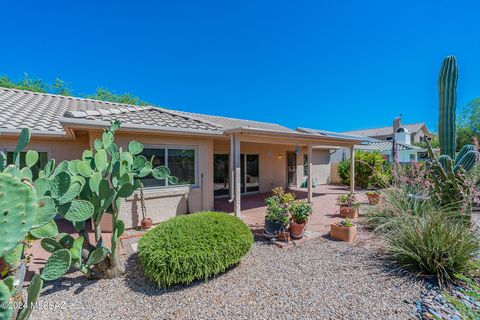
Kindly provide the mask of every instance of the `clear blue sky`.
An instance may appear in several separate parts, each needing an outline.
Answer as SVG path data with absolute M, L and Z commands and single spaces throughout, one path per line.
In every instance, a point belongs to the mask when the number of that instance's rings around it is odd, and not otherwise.
M 52 83 L 57 76 L 68 82 L 75 94 L 90 93 L 101 85 L 120 93 L 129 92 L 155 104 L 188 111 L 276 122 L 292 127 L 301 126 L 338 131 L 390 125 L 394 116 L 404 114 L 404 122 L 425 121 L 435 130 L 437 119 L 437 78 L 443 56 L 456 54 L 460 67 L 459 106 L 480 95 L 480 33 L 478 1 L 312 1 L 250 0 L 234 1 L 64 1 L 0 1 L 0 20 L 3 26 L 0 38 L 0 73 L 19 79 L 25 73 Z

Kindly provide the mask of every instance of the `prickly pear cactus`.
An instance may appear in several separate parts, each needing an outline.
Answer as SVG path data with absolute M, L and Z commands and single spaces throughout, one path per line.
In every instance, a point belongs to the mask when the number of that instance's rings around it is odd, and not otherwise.
M 19 242 L 25 239 L 35 221 L 35 216 L 38 209 L 38 204 L 35 191 L 16 177 L 6 174 L 0 173 L 0 235 L 0 257 L 6 254 L 11 250 L 15 248 Z

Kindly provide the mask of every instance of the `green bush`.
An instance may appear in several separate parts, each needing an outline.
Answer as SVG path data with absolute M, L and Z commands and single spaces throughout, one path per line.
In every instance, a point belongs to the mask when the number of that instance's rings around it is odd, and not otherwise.
M 355 186 L 362 188 L 384 188 L 389 185 L 391 178 L 390 167 L 382 155 L 378 152 L 373 152 L 355 151 Z M 350 160 L 343 160 L 339 162 L 338 170 L 338 174 L 343 184 L 348 185 L 350 182 Z
M 428 275 L 436 275 L 440 284 L 452 279 L 453 275 L 468 272 L 470 263 L 479 252 L 480 246 L 480 240 L 476 231 L 471 228 L 466 216 L 454 212 L 443 210 L 438 211 L 430 210 L 420 216 L 404 216 L 396 221 L 395 228 L 391 228 L 386 236 L 387 244 L 387 253 L 393 261 L 403 268 L 411 271 Z
M 253 236 L 247 225 L 237 218 L 226 213 L 214 212 L 202 212 L 189 215 L 175 217 L 162 223 L 145 234 L 139 241 L 138 252 L 140 263 L 147 277 L 161 287 L 165 287 L 177 284 L 188 284 L 195 280 L 205 280 L 224 271 L 233 265 L 237 264 L 243 256 L 249 252 L 253 242 Z

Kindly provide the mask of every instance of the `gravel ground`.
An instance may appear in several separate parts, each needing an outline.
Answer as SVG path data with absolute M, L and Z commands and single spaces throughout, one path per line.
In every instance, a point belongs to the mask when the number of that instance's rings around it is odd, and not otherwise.
M 162 319 L 167 318 L 184 319 L 228 319 L 265 319 L 269 318 L 290 319 L 411 319 L 416 317 L 414 301 L 419 299 L 424 283 L 390 272 L 391 268 L 381 260 L 376 248 L 348 244 L 319 238 L 287 250 L 256 241 L 251 251 L 240 264 L 224 274 L 205 282 L 164 290 L 156 288 L 143 277 L 135 254 L 130 255 L 126 261 L 128 273 L 125 277 L 112 280 L 89 281 L 77 274 L 71 274 L 58 281 L 47 284 L 41 296 L 42 303 L 54 302 L 65 310 L 49 309 L 35 310 L 32 319 Z

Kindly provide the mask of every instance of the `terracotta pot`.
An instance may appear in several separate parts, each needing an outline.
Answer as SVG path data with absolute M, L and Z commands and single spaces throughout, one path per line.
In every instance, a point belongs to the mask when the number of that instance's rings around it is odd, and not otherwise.
M 340 215 L 345 218 L 353 219 L 358 217 L 358 208 L 354 207 L 342 206 L 340 206 Z
M 290 233 L 293 239 L 299 239 L 303 238 L 305 230 L 306 224 L 307 223 L 297 223 L 293 221 L 290 224 Z
M 291 241 L 290 234 L 288 231 L 281 231 L 277 233 L 276 239 L 279 241 L 283 241 L 287 242 L 287 243 Z
M 374 205 L 379 204 L 381 195 L 377 193 L 368 193 L 366 194 L 368 199 L 369 203 L 370 204 Z
M 148 217 L 147 218 L 143 218 L 141 221 L 141 229 L 148 229 L 152 227 L 153 223 L 152 224 L 152 219 Z
M 355 238 L 357 229 L 355 225 L 348 227 L 346 227 L 339 223 L 332 223 L 331 226 L 330 236 L 335 239 L 338 240 L 348 242 L 352 242 Z

